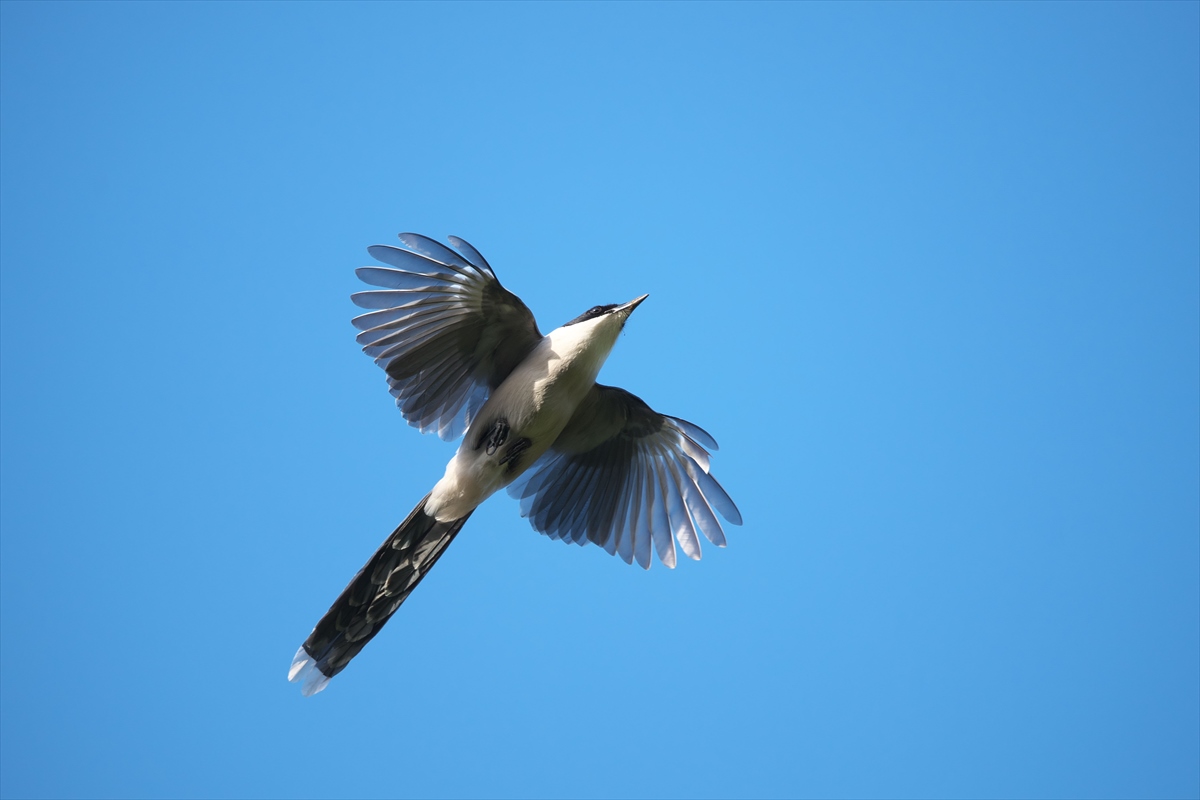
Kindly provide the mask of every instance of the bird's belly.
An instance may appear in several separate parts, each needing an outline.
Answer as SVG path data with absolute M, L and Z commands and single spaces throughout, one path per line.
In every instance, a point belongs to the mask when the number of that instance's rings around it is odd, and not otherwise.
M 524 427 L 509 427 L 505 432 L 503 442 L 494 446 L 487 440 L 488 432 L 481 433 L 469 430 L 460 449 L 447 465 L 444 475 L 435 486 L 425 506 L 425 511 L 441 522 L 448 522 L 465 516 L 490 496 L 513 481 L 542 455 L 561 430 L 561 425 L 546 425 L 544 417 L 539 425 Z M 479 438 L 484 438 L 483 444 L 475 446 Z
M 472 451 L 462 448 L 448 463 L 444 475 L 435 486 L 426 504 L 425 511 L 441 522 L 449 522 L 465 516 L 504 485 L 504 467 L 496 458 L 487 456 L 480 451 Z
M 464 516 L 497 491 L 513 481 L 542 455 L 557 438 L 569 421 L 579 403 L 594 384 L 595 370 L 583 365 L 541 374 L 516 372 L 500 386 L 480 411 L 454 458 L 448 464 L 444 475 L 434 488 L 424 510 L 441 522 L 448 522 Z M 504 425 L 503 433 L 490 440 L 490 428 L 499 421 Z

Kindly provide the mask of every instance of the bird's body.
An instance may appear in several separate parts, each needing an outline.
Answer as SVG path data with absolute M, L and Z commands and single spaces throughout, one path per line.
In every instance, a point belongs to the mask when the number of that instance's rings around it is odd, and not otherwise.
M 619 305 L 598 306 L 542 337 L 525 304 L 501 286 L 485 259 L 465 241 L 450 237 L 458 253 L 418 234 L 400 234 L 406 249 L 383 246 L 368 248 L 374 257 L 397 268 L 364 267 L 357 272 L 365 282 L 386 288 L 353 296 L 359 306 L 376 310 L 355 319 L 364 348 L 388 374 L 392 393 L 409 423 L 448 439 L 466 433 L 440 480 L 344 590 L 296 654 L 288 679 L 303 681 L 305 695 L 319 692 L 377 633 L 441 555 L 477 506 L 501 488 L 521 499 L 521 511 L 542 534 L 581 544 L 591 542 L 649 568 L 651 542 L 666 565 L 675 566 L 675 539 L 690 558 L 700 558 L 698 532 L 720 547 L 726 542 L 714 510 L 736 525 L 742 521 L 736 507 L 709 472 L 709 449 L 717 446 L 704 430 L 682 420 L 658 414 L 631 393 L 595 382 L 629 315 L 647 296 Z
M 495 492 L 509 484 L 549 449 L 570 420 L 577 407 L 594 385 L 600 369 L 616 341 L 620 328 L 615 318 L 606 316 L 597 320 L 561 327 L 545 336 L 522 364 L 525 368 L 516 369 L 496 388 L 480 411 L 472 428 L 488 432 L 497 420 L 504 419 L 509 429 L 505 443 L 497 448 L 477 447 L 471 436 L 465 437 L 455 456 L 447 465 L 445 475 L 434 488 L 426 505 L 426 511 L 439 520 L 448 522 L 469 513 Z M 528 442 L 521 452 L 513 453 L 513 447 Z

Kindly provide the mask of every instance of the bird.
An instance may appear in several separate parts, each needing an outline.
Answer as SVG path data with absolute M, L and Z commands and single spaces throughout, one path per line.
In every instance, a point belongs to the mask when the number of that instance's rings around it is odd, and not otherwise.
M 357 278 L 376 289 L 351 294 L 352 303 L 369 311 L 352 319 L 362 349 L 386 372 L 389 389 L 404 419 L 423 433 L 435 433 L 443 440 L 463 439 L 442 476 L 347 585 L 296 652 L 287 676 L 309 697 L 324 689 L 382 628 L 439 559 L 477 507 L 501 488 L 520 502 L 520 512 L 538 532 L 567 543 L 596 544 L 625 561 L 650 569 L 652 545 L 663 565 L 676 566 L 676 544 L 692 560 L 702 557 L 698 533 L 719 548 L 727 545 L 722 523 L 743 524 L 739 509 L 710 471 L 710 451 L 718 450 L 714 438 L 694 423 L 659 413 L 627 390 L 597 383 L 597 377 L 631 314 L 649 297 L 645 294 L 625 303 L 597 305 L 543 336 L 528 306 L 502 286 L 486 259 L 463 238 L 447 237 L 451 247 L 416 233 L 401 233 L 401 246 L 372 245 L 368 255 L 382 264 L 356 269 Z

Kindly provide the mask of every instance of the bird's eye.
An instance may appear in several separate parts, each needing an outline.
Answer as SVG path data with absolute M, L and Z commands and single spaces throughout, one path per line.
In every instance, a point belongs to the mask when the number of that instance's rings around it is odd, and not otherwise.
M 578 317 L 565 324 L 570 325 L 589 320 L 602 316 L 617 306 L 614 305 L 599 305 L 589 309 Z

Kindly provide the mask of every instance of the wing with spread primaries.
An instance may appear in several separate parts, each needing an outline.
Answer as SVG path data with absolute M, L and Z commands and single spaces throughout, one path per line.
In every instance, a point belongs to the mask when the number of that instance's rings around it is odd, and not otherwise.
M 491 392 L 534 347 L 542 337 L 531 312 L 518 297 L 504 288 L 480 253 L 458 237 L 448 237 L 458 252 L 419 234 L 400 234 L 403 247 L 376 245 L 367 249 L 371 256 L 390 267 L 363 267 L 356 271 L 361 281 L 384 289 L 352 294 L 353 303 L 371 311 L 355 318 L 352 323 L 362 331 L 356 339 L 387 373 L 390 390 L 406 421 L 423 432 L 434 432 L 447 441 L 462 435 Z
M 694 424 L 655 412 L 639 398 L 622 389 L 596 384 L 551 449 L 507 488 L 511 496 L 521 500 L 521 512 L 538 531 L 554 538 L 582 545 L 592 541 L 628 562 L 650 568 L 652 543 L 664 565 L 676 566 L 675 541 L 687 556 L 697 560 L 702 556 L 697 531 L 715 545 L 725 546 L 725 536 L 717 514 L 736 526 L 742 523 L 740 511 L 709 471 L 710 453 L 704 448 L 718 449 L 711 436 Z

